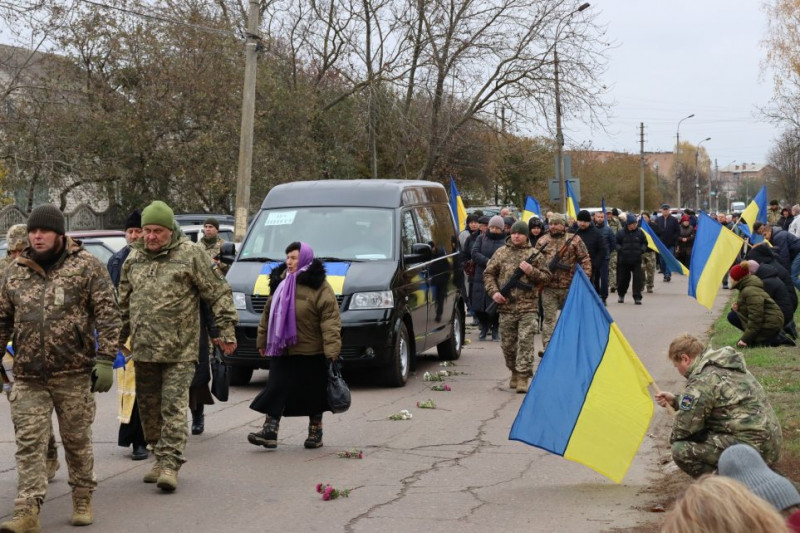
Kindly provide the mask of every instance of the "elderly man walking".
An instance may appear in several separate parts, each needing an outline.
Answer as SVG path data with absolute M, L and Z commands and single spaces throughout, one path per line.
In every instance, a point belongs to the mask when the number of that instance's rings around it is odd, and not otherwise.
M 45 499 L 47 484 L 46 457 L 52 412 L 56 412 L 72 489 L 73 509 L 71 523 L 77 527 L 93 523 L 92 494 L 96 487 L 91 427 L 96 409 L 93 392 L 107 392 L 113 384 L 112 362 L 116 353 L 120 329 L 120 320 L 114 300 L 112 284 L 104 265 L 76 241 L 65 235 L 65 218 L 54 205 L 42 205 L 32 211 L 27 222 L 29 246 L 8 268 L 0 284 L 0 342 L 4 347 L 13 334 L 15 354 L 13 370 L 16 382 L 9 396 L 17 446 L 18 491 L 12 520 L 0 524 L 0 532 L 9 533 L 40 531 L 39 510 Z
M 156 463 L 144 477 L 144 483 L 155 483 L 164 491 L 175 491 L 178 483 L 178 471 L 185 460 L 183 454 L 187 436 L 187 412 L 190 387 L 198 355 L 200 331 L 199 300 L 204 300 L 212 309 L 220 335 L 219 344 L 225 354 L 231 354 L 236 348 L 234 327 L 237 319 L 230 288 L 216 264 L 210 260 L 202 250 L 185 237 L 175 223 L 172 209 L 162 201 L 154 201 L 142 211 L 143 237 L 132 244 L 132 250 L 123 266 L 119 289 L 119 302 L 123 325 L 121 338 L 131 335 L 131 348 L 136 366 L 136 387 L 141 420 L 147 441 L 154 446 Z

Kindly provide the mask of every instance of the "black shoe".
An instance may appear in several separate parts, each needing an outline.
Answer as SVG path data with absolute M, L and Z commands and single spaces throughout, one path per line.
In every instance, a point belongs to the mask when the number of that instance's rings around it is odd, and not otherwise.
M 618 299 L 618 303 L 624 303 L 624 296 L 619 296 Z
M 139 445 L 134 445 L 132 454 L 131 458 L 135 461 L 148 459 L 149 453 L 146 444 Z
M 611 293 L 615 293 L 616 292 L 616 288 L 613 288 L 613 287 L 609 289 Z
M 200 414 L 193 417 L 192 425 L 191 430 L 192 435 L 201 435 L 204 431 L 204 414 Z
M 277 447 L 277 437 L 279 422 L 273 419 L 269 419 L 265 424 L 260 431 L 248 434 L 248 441 L 252 444 L 265 447 L 266 448 L 273 449 Z
M 641 299 L 635 299 L 634 303 L 636 304 L 634 305 L 642 305 L 642 303 Z
M 607 302 L 606 299 L 603 299 L 602 301 L 604 306 L 608 307 L 607 306 Z
M 540 350 L 538 352 L 538 356 L 541 358 L 543 358 L 544 355 L 544 351 Z
M 664 282 L 669 282 L 671 281 L 671 277 L 669 276 L 665 276 L 663 279 Z
M 322 427 L 321 423 L 319 424 L 309 424 L 308 431 L 308 436 L 304 443 L 304 447 L 307 449 L 313 449 L 318 448 L 323 446 L 322 438 L 323 434 Z

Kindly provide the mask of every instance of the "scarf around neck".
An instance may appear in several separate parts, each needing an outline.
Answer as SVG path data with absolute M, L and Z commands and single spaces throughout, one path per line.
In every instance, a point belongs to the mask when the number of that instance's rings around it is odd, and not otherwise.
M 298 267 L 295 272 L 290 273 L 287 268 L 285 278 L 277 287 L 275 293 L 272 297 L 268 322 L 268 333 L 266 351 L 267 356 L 275 356 L 282 355 L 285 348 L 297 343 L 296 313 L 295 300 L 297 276 L 308 269 L 314 258 L 313 250 L 308 244 L 301 242 L 300 245 Z

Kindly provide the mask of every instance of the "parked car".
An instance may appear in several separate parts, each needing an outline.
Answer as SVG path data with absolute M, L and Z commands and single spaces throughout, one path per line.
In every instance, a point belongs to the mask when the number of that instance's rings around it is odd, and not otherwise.
M 216 218 L 220 225 L 225 224 L 232 226 L 234 226 L 235 222 L 234 216 L 225 214 L 193 213 L 186 213 L 182 214 L 177 214 L 173 216 L 180 226 L 197 225 L 202 226 L 205 220 L 211 217 Z
M 250 380 L 254 368 L 265 368 L 270 360 L 259 356 L 256 345 L 257 327 L 268 297 L 270 272 L 284 261 L 286 246 L 295 241 L 306 241 L 324 263 L 341 311 L 343 347 L 340 354 L 346 368 L 369 367 L 377 369 L 382 382 L 392 386 L 404 386 L 416 355 L 435 347 L 441 360 L 454 360 L 460 357 L 464 335 L 464 296 L 461 291 L 458 239 L 445 190 L 441 185 L 426 181 L 384 180 L 329 180 L 297 182 L 278 185 L 268 193 L 243 242 L 227 275 L 239 315 L 237 328 L 237 350 L 224 360 L 231 366 L 233 384 L 245 384 Z M 225 253 L 223 260 L 234 259 Z
M 201 225 L 181 225 L 181 229 L 185 235 L 190 238 L 193 242 L 197 242 L 204 237 L 203 226 Z M 233 241 L 234 230 L 234 226 L 226 224 L 220 223 L 219 232 L 218 234 L 223 240 L 231 242 Z
M 88 230 L 84 231 L 76 231 L 68 232 L 66 234 L 75 239 L 80 240 L 85 248 L 99 259 L 105 265 L 110 257 L 126 245 L 125 234 L 123 231 L 113 230 Z M 0 257 L 4 257 L 7 253 L 7 243 L 4 238 L 0 244 Z

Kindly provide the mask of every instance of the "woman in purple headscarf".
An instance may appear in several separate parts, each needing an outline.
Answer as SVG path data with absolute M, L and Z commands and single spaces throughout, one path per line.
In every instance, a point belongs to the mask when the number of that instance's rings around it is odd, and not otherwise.
M 314 257 L 312 248 L 307 243 L 295 242 L 286 247 L 286 262 L 275 268 L 270 275 L 270 296 L 264 309 L 258 329 L 257 345 L 262 356 L 271 358 L 269 376 L 264 389 L 252 402 L 250 408 L 267 415 L 262 430 L 247 435 L 250 443 L 268 448 L 276 448 L 279 423 L 282 416 L 309 416 L 308 438 L 304 442 L 305 448 L 318 448 L 322 446 L 322 413 L 330 409 L 327 403 L 327 359 L 337 360 L 341 347 L 341 324 L 338 304 L 333 289 L 327 281 L 324 265 Z

